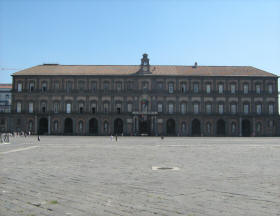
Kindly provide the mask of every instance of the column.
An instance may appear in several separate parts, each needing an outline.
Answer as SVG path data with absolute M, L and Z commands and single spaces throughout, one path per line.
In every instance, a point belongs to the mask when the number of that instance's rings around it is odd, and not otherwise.
M 240 116 L 239 123 L 239 135 L 241 138 L 242 134 L 242 118 Z
M 51 123 L 50 118 L 50 114 L 48 117 L 48 134 L 49 136 L 51 131 L 50 130 Z

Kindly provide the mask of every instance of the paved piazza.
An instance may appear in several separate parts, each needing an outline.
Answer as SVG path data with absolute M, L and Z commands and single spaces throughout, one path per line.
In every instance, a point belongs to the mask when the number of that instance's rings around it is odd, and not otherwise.
M 280 215 L 280 138 L 166 138 L 162 140 L 158 137 L 120 137 L 117 143 L 108 137 L 76 137 L 42 136 L 39 145 L 36 137 L 22 138 L 17 137 L 12 139 L 9 145 L 0 144 L 0 216 L 28 216 L 51 215 L 61 216 L 66 215 L 74 216 L 83 215 L 87 216 L 136 215 L 147 216 L 152 215 L 217 216 L 238 215 L 267 216 Z M 175 170 L 165 169 L 156 169 L 157 167 L 170 168 L 175 166 Z

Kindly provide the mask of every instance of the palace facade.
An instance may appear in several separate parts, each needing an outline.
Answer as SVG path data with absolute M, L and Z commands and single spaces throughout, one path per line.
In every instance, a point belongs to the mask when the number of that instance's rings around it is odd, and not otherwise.
M 33 67 L 14 73 L 13 78 L 11 127 L 15 130 L 23 130 L 43 134 L 98 135 L 122 134 L 127 135 L 140 135 L 205 136 L 274 136 L 279 135 L 278 92 L 278 76 L 253 67 L 243 66 L 200 66 L 196 63 L 192 66 L 176 66 L 150 65 L 147 54 L 144 54 L 140 65 L 71 65 L 45 64 Z

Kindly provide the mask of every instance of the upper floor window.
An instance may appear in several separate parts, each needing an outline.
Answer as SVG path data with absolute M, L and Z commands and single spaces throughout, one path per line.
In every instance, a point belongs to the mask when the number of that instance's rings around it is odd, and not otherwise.
M 91 81 L 91 91 L 94 92 L 97 90 L 97 82 L 93 81 L 92 83 Z
M 22 83 L 18 83 L 17 86 L 17 88 L 18 92 L 22 92 Z
M 171 114 L 174 112 L 174 107 L 173 103 L 169 103 L 168 106 L 168 113 Z
M 59 105 L 56 101 L 54 104 L 54 113 L 58 113 L 59 111 Z
M 186 103 L 182 103 L 181 106 L 181 113 L 184 114 L 186 113 Z
M 157 109 L 159 113 L 163 112 L 163 107 L 162 103 L 158 103 L 158 109 Z
M 269 94 L 272 94 L 273 90 L 273 85 L 271 84 L 268 85 L 268 90 Z
M 109 112 L 109 103 L 107 102 L 106 101 L 103 105 L 104 112 L 107 113 Z
M 261 93 L 261 85 L 260 84 L 256 84 L 256 93 L 259 94 Z
M 66 106 L 66 113 L 69 113 L 67 114 L 71 113 L 71 103 L 67 103 Z
M 17 102 L 16 111 L 17 113 L 21 113 L 21 102 Z
M 34 82 L 30 82 L 29 85 L 29 91 L 32 92 L 34 91 L 35 86 Z
M 194 93 L 198 93 L 199 89 L 199 84 L 198 83 L 194 83 L 193 85 L 193 89 Z
M 235 84 L 231 84 L 230 86 L 231 90 L 231 94 L 235 94 L 236 92 L 236 85 Z
M 72 89 L 72 81 L 67 81 L 66 86 L 67 93 L 68 91 L 69 93 Z
M 261 104 L 257 104 L 256 107 L 256 112 L 257 114 L 261 114 L 262 110 L 262 105 Z
M 117 113 L 121 113 L 121 105 L 122 107 L 121 103 L 117 103 L 116 105 L 116 109 Z
M 273 114 L 274 112 L 274 105 L 273 104 L 269 104 L 268 109 L 269 107 L 268 112 L 269 110 L 269 114 Z
M 169 84 L 168 82 L 168 92 L 170 93 L 174 93 L 174 83 L 170 82 Z
M 85 88 L 85 82 L 83 81 L 79 81 L 78 84 L 78 89 L 80 90 L 84 90 Z
M 249 90 L 249 86 L 246 82 L 243 86 L 243 90 L 244 94 L 248 94 Z
M 127 110 L 128 112 L 132 112 L 132 103 L 128 103 L 127 106 Z
M 198 103 L 194 103 L 193 108 L 195 114 L 198 114 L 199 112 L 199 104 Z
M 187 84 L 183 83 L 181 85 L 181 91 L 182 93 L 186 93 L 186 85 Z
M 48 83 L 44 82 L 42 84 L 42 92 L 46 92 L 47 90 L 47 84 Z
M 211 93 L 211 84 L 206 84 L 206 93 L 209 94 Z
M 218 87 L 218 93 L 221 94 L 223 93 L 223 89 L 224 85 L 223 84 L 219 84 Z
M 79 103 L 79 113 L 83 113 L 84 111 L 84 103 L 80 102 L 82 103 Z
M 206 113 L 209 114 L 212 112 L 212 105 L 209 103 L 207 103 L 206 106 Z
M 128 91 L 129 90 L 133 89 L 133 82 L 132 81 L 128 81 L 127 86 Z
M 33 104 L 34 106 L 33 102 L 29 102 L 29 106 L 28 107 L 29 113 L 33 113 Z
M 219 104 L 218 107 L 218 112 L 219 114 L 223 114 L 224 112 L 224 104 Z
M 98 103 L 95 102 L 91 103 L 91 111 L 92 113 L 96 113 L 97 111 L 97 104 Z
M 159 89 L 163 89 L 163 83 L 162 82 L 158 82 L 157 85 L 158 90 Z
M 122 89 L 122 83 L 121 82 L 117 82 L 116 85 L 116 87 L 117 91 L 121 91 Z
M 103 87 L 105 91 L 109 90 L 109 82 L 104 82 L 104 83 Z
M 244 114 L 248 114 L 249 112 L 249 104 L 244 104 L 243 106 L 243 110 Z
M 46 111 L 47 113 L 47 106 L 45 102 L 42 102 L 41 105 L 41 112 L 45 113 Z
M 54 84 L 54 89 L 58 90 L 60 88 L 60 84 L 59 81 L 55 81 Z
M 141 111 L 143 112 L 147 112 L 148 110 L 148 101 L 142 101 L 141 104 Z
M 232 114 L 236 114 L 237 112 L 237 105 L 235 104 L 231 104 L 231 108 L 230 106 L 231 112 Z

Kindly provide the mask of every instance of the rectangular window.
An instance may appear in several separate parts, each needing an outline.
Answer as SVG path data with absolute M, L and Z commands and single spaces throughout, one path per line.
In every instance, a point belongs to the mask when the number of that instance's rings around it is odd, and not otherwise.
M 261 87 L 258 83 L 256 86 L 256 93 L 259 94 L 261 93 Z
M 231 84 L 231 94 L 235 94 L 236 90 L 236 85 L 235 84 Z
M 269 104 L 269 113 L 271 116 L 274 112 L 274 105 L 273 104 Z
M 218 87 L 218 93 L 221 94 L 223 93 L 223 84 L 219 84 Z
M 174 91 L 174 84 L 173 83 L 169 83 L 168 86 L 168 91 L 169 93 L 173 93 Z
M 268 86 L 268 90 L 269 94 L 272 94 L 273 90 L 273 88 L 272 84 L 269 84 Z
M 199 113 L 199 104 L 195 103 L 194 106 L 194 113 L 197 114 Z
M 211 104 L 206 104 L 206 111 L 209 115 L 212 111 L 212 107 Z
M 54 86 L 54 87 L 57 91 L 60 87 L 59 82 L 57 81 L 55 81 Z
M 104 87 L 103 85 L 104 90 L 107 90 L 105 91 L 109 90 L 109 83 L 108 82 L 104 82 Z
M 163 83 L 162 82 L 158 82 L 157 85 L 158 89 L 163 89 Z
M 73 82 L 69 81 L 66 83 L 66 88 L 67 92 L 70 92 L 72 89 L 72 83 Z
M 248 114 L 249 112 L 249 105 L 248 104 L 244 104 L 243 106 L 244 112 L 244 114 Z
M 22 83 L 18 83 L 17 90 L 18 88 L 18 92 L 22 92 Z
M 199 84 L 198 83 L 194 83 L 193 85 L 193 89 L 194 93 L 198 93 L 199 89 Z
M 223 104 L 219 104 L 218 106 L 218 110 L 219 114 L 223 114 L 224 112 L 224 105 Z
M 206 93 L 209 94 L 211 93 L 211 84 L 206 84 Z
M 232 114 L 236 114 L 237 110 L 237 105 L 235 104 L 231 104 L 231 112 Z
M 181 91 L 182 93 L 186 93 L 186 85 L 187 84 L 183 83 L 181 85 Z
M 248 94 L 249 89 L 249 85 L 248 84 L 244 84 L 243 86 L 243 90 L 244 94 Z
M 45 83 L 42 83 L 42 92 L 46 92 L 47 90 L 47 83 L 43 82 Z
M 80 90 L 84 90 L 85 88 L 85 82 L 83 81 L 79 81 L 78 84 L 78 89 Z
M 127 107 L 127 111 L 130 112 L 132 112 L 132 104 L 130 103 L 128 103 Z
M 181 113 L 184 114 L 186 113 L 186 105 L 187 104 L 183 103 L 181 105 Z
M 35 85 L 32 81 L 29 85 L 29 91 L 32 92 L 34 91 Z
M 121 91 L 122 89 L 122 83 L 121 82 L 117 82 L 116 86 L 117 84 L 117 91 Z
M 171 102 L 168 106 L 168 110 L 170 114 L 172 114 L 174 110 L 174 106 Z
M 33 103 L 31 101 L 29 104 L 29 113 L 33 113 Z
M 109 109 L 109 104 L 108 103 L 104 103 L 104 112 L 107 113 L 108 113 Z
M 54 113 L 58 113 L 58 107 L 59 107 L 58 103 L 54 103 Z
M 257 104 L 256 106 L 256 110 L 257 114 L 261 114 L 262 111 L 261 110 L 262 107 L 261 104 Z
M 161 103 L 159 104 L 158 105 L 158 112 L 161 112 L 159 113 L 163 112 L 163 107 Z
M 69 103 L 67 103 L 66 108 L 66 113 L 69 113 L 67 114 L 71 113 L 71 104 Z
M 21 113 L 21 103 L 19 102 L 17 102 L 17 110 L 16 108 L 17 113 Z

